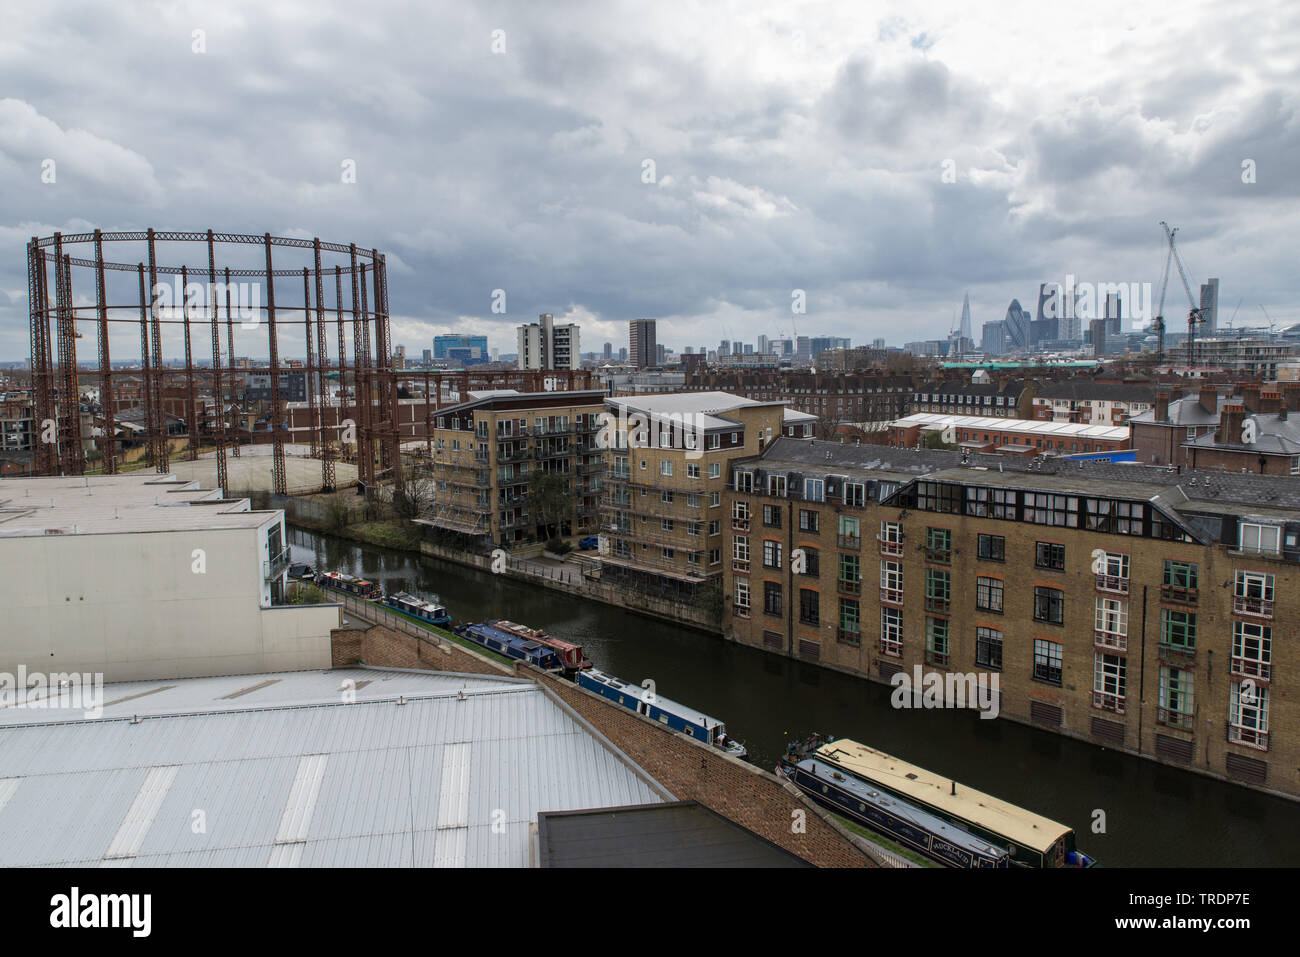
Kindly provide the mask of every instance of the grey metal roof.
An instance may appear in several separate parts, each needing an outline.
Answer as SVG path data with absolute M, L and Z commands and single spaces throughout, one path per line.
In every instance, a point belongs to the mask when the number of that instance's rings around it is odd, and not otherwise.
M 103 719 L 35 723 L 14 719 L 23 709 L 0 709 L 0 866 L 527 866 L 530 825 L 541 811 L 658 803 L 671 796 L 537 686 L 518 680 L 350 669 L 104 686 L 108 702 L 147 685 L 173 687 L 109 706 Z M 359 684 L 354 704 L 343 702 L 338 687 L 347 678 Z M 276 681 L 234 699 L 230 693 L 272 679 Z
M 1253 413 L 1245 416 L 1242 422 L 1254 420 L 1256 428 L 1256 441 L 1250 445 L 1239 443 L 1219 443 L 1215 433 L 1211 432 L 1183 445 L 1201 448 L 1215 448 L 1257 452 L 1261 454 L 1272 454 L 1291 455 L 1300 454 L 1300 416 L 1283 418 L 1275 413 Z

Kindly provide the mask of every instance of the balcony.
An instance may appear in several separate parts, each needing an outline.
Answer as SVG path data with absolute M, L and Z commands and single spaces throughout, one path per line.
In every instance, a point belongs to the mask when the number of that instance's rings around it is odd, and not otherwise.
M 732 570 L 739 573 L 748 574 L 750 570 L 750 562 L 747 560 L 733 559 L 732 566 Z
M 1229 723 L 1228 728 L 1227 740 L 1232 743 L 1245 745 L 1263 750 L 1268 750 L 1268 732 Z
M 733 518 L 731 528 L 736 531 L 750 531 L 750 521 L 747 519 L 739 519 Z
M 1178 645 L 1161 641 L 1158 646 L 1159 660 L 1178 667 L 1190 667 L 1195 664 L 1196 654 L 1196 648 L 1183 645 Z
M 857 595 L 861 593 L 861 580 L 848 580 L 840 579 L 838 582 L 838 589 L 840 593 L 852 595 Z
M 943 614 L 950 614 L 951 603 L 951 599 L 933 596 L 926 596 L 925 601 L 925 611 Z
M 925 659 L 926 663 L 933 666 L 947 668 L 949 665 L 950 657 L 949 653 L 926 648 Z
M 1252 678 L 1267 681 L 1271 679 L 1271 663 L 1236 656 L 1232 656 L 1230 666 L 1230 672 L 1234 675 Z
M 885 603 L 899 605 L 903 605 L 903 590 L 900 588 L 888 588 L 882 587 L 880 590 L 880 602 Z
M 267 561 L 262 562 L 262 573 L 263 581 L 272 581 L 281 577 L 289 563 L 290 555 L 289 547 L 284 547 L 279 554 Z
M 850 645 L 856 647 L 860 647 L 861 641 L 861 635 L 860 631 L 854 630 L 849 630 L 838 626 L 836 634 L 837 642 Z
M 1125 696 L 1117 694 L 1093 691 L 1093 707 L 1098 709 L 1120 714 L 1125 714 Z
M 1157 722 L 1168 727 L 1189 731 L 1193 731 L 1193 715 L 1160 707 L 1157 710 Z
M 902 640 L 897 640 L 887 639 L 882 637 L 880 640 L 880 653 L 885 656 L 894 658 L 901 659 L 902 655 Z
M 951 564 L 951 549 L 944 549 L 925 547 L 925 561 L 938 564 Z
M 1273 600 L 1244 596 L 1234 596 L 1233 612 L 1239 614 L 1273 619 Z
M 1198 589 L 1178 586 L 1164 585 L 1161 589 L 1161 601 L 1189 604 L 1195 604 L 1198 600 Z
M 1127 652 L 1127 636 L 1100 630 L 1094 630 L 1094 645 L 1097 650 L 1109 652 Z
M 1100 574 L 1096 576 L 1096 589 L 1099 591 L 1127 595 L 1129 592 L 1129 579 L 1118 576 Z
M 880 552 L 882 556 L 888 556 L 899 557 L 903 556 L 903 543 L 900 541 L 890 541 L 878 538 L 880 546 Z
M 860 536 L 852 535 L 845 535 L 841 534 L 837 536 L 837 547 L 855 550 L 861 548 L 861 540 Z

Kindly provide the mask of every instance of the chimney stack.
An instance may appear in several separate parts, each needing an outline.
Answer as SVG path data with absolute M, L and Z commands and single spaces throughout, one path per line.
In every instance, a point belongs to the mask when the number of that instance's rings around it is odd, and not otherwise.
M 1285 382 L 1280 384 L 1283 404 L 1286 409 L 1292 411 L 1300 411 L 1300 382 Z
M 1166 392 L 1159 392 L 1156 397 L 1154 412 L 1154 420 L 1157 422 L 1168 422 L 1169 397 Z
M 1216 444 L 1229 444 L 1236 445 L 1241 444 L 1242 427 L 1246 413 L 1246 406 L 1233 403 L 1224 406 L 1220 415 L 1216 437 Z
M 1242 405 L 1251 413 L 1256 413 L 1260 411 L 1260 405 L 1261 387 L 1258 385 L 1241 386 Z
M 1258 411 L 1266 414 L 1277 413 L 1283 406 L 1281 394 L 1275 391 L 1261 392 Z
M 1214 415 L 1217 411 L 1217 388 L 1211 384 L 1202 384 L 1199 393 L 1199 402 L 1200 406 L 1207 414 Z

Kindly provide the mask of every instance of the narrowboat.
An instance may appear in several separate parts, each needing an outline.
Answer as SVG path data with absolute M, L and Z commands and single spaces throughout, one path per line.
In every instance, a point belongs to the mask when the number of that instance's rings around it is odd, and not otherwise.
M 378 586 L 367 580 L 361 579 L 344 573 L 326 572 L 317 576 L 315 580 L 316 584 L 324 587 L 342 591 L 367 600 L 374 600 L 382 597 L 382 593 Z
M 863 781 L 813 757 L 797 760 L 787 757 L 776 770 L 779 776 L 786 778 L 817 803 L 873 832 L 880 834 L 944 866 L 967 869 L 1008 868 L 1010 857 L 1008 851 L 915 806 L 885 793 Z
M 292 563 L 288 569 L 288 577 L 292 579 L 303 580 L 314 580 L 315 576 L 314 571 L 310 565 L 305 563 Z
M 537 642 L 553 649 L 559 657 L 566 672 L 572 674 L 582 670 L 591 668 L 594 664 L 583 653 L 582 647 L 550 635 L 540 630 L 531 628 L 506 620 L 489 620 L 488 624 L 515 636 Z
M 499 654 L 522 661 L 547 671 L 561 671 L 563 666 L 554 650 L 539 643 L 510 634 L 489 624 L 467 624 L 452 629 L 455 634 Z
M 402 590 L 392 595 L 386 595 L 377 602 L 404 615 L 429 624 L 444 625 L 451 622 L 451 618 L 444 607 L 435 603 L 425 601 Z
M 1075 832 L 1067 826 L 990 795 L 965 786 L 850 739 L 828 740 L 815 736 L 805 744 L 793 746 L 784 762 L 787 766 L 810 758 L 820 766 L 857 780 L 891 798 L 902 801 L 959 828 L 981 840 L 1007 851 L 1010 865 L 1029 868 L 1094 867 L 1097 861 L 1076 848 Z
M 580 686 L 620 705 L 739 758 L 745 758 L 748 752 L 742 744 L 727 737 L 724 722 L 664 698 L 645 688 L 627 683 L 593 668 L 578 673 L 577 682 Z

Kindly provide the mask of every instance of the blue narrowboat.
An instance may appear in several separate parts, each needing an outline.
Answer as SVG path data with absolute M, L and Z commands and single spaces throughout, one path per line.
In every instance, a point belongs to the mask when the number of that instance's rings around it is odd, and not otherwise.
M 452 629 L 455 634 L 499 654 L 522 661 L 547 671 L 563 671 L 563 664 L 554 650 L 537 642 L 513 635 L 493 626 L 485 624 L 468 624 Z
M 451 622 L 451 618 L 445 608 L 437 604 L 425 601 L 402 590 L 394 594 L 384 596 L 378 603 L 419 621 L 437 625 L 444 625 Z
M 735 757 L 743 758 L 747 756 L 747 751 L 742 744 L 729 738 L 723 722 L 688 707 L 664 698 L 647 688 L 626 683 L 613 676 L 594 669 L 579 672 L 576 679 L 579 686 L 600 695 L 617 704 L 703 742 L 718 748 Z
M 345 592 L 367 600 L 374 600 L 380 598 L 382 594 L 378 586 L 367 580 L 361 579 L 344 573 L 330 572 L 324 572 L 316 577 L 315 583 L 320 586 Z

